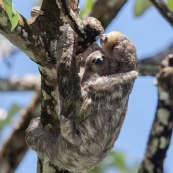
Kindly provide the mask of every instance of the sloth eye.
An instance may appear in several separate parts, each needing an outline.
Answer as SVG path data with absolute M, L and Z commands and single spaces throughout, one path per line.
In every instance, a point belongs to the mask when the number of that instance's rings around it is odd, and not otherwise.
M 107 58 L 105 56 L 101 56 L 103 57 L 101 58 L 105 60 Z
M 96 59 L 94 59 L 96 58 L 92 59 L 92 63 L 95 63 Z

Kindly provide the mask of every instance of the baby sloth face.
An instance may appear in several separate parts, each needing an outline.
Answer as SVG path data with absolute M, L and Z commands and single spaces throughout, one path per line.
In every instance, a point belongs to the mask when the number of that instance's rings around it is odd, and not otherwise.
M 108 75 L 109 73 L 109 63 L 108 59 L 103 52 L 104 51 L 98 50 L 96 51 L 95 51 L 89 55 L 86 59 L 85 66 L 85 70 L 82 78 L 82 82 L 86 81 L 92 76 L 95 74 L 101 76 Z
M 103 76 L 101 75 L 106 75 L 106 74 L 108 70 L 108 61 L 105 56 L 106 55 L 103 55 L 100 51 L 96 51 L 90 58 L 92 59 L 88 61 L 91 61 L 91 71 L 98 74 L 98 75 Z
M 100 40 L 103 50 L 108 58 L 109 60 L 109 68 L 110 74 L 122 73 L 127 72 L 138 69 L 136 54 L 136 49 L 132 42 L 124 35 L 123 34 L 119 32 L 113 31 L 114 32 L 109 32 L 111 33 L 101 35 Z

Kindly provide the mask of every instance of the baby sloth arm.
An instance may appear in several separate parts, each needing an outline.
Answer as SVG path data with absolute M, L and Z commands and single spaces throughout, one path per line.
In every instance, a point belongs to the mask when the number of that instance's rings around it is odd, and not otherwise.
M 125 84 L 131 84 L 131 83 L 133 84 L 135 79 L 137 78 L 138 74 L 138 72 L 136 71 L 129 71 L 131 72 L 121 73 L 116 74 L 100 77 L 99 77 L 95 80 L 89 82 L 85 87 L 88 88 L 94 92 L 106 91 L 110 91 L 115 90 L 115 87 L 121 86 Z

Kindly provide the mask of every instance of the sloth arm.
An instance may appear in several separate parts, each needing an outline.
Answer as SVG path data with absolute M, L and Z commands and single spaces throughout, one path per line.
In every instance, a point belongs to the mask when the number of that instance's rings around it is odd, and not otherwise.
M 131 71 L 129 72 L 123 73 L 119 73 L 111 75 L 100 77 L 99 77 L 95 80 L 94 81 L 90 81 L 84 88 L 85 89 L 89 88 L 90 92 L 109 91 L 115 90 L 115 88 L 114 87 L 127 84 L 133 84 L 135 79 L 137 78 L 138 74 L 138 72 L 136 71 Z

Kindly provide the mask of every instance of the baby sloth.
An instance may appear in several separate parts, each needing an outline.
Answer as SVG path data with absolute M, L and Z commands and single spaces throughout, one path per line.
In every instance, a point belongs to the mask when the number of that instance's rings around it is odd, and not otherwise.
M 100 40 L 100 42 L 104 51 L 106 55 L 109 59 L 110 63 L 110 74 L 120 73 L 125 72 L 127 72 L 131 70 L 137 70 L 138 66 L 137 68 L 136 50 L 134 45 L 133 44 L 126 36 L 119 32 L 114 31 L 107 34 L 102 34 Z
M 89 80 L 90 78 L 91 77 L 95 75 L 96 78 L 97 75 L 102 76 L 107 75 L 109 72 L 109 64 L 108 59 L 102 50 L 97 50 L 95 51 L 88 56 L 85 63 L 85 70 L 82 77 L 82 84 L 85 81 Z
M 101 43 L 105 54 L 100 50 L 94 52 L 87 57 L 85 71 L 81 81 L 84 81 L 80 87 L 81 99 L 75 107 L 75 112 L 70 105 L 67 109 L 66 113 L 58 115 L 60 118 L 60 132 L 56 134 L 51 132 L 52 130 L 47 124 L 44 128 L 39 118 L 32 120 L 26 132 L 26 140 L 29 146 L 36 150 L 39 156 L 49 161 L 59 168 L 75 172 L 85 173 L 89 170 L 96 166 L 99 162 L 103 160 L 113 147 L 114 143 L 118 136 L 124 120 L 127 111 L 129 95 L 130 95 L 134 82 L 138 75 L 137 68 L 136 50 L 133 44 L 125 36 L 120 33 L 112 32 L 101 37 Z M 68 99 L 66 104 L 73 103 L 73 99 Z M 90 77 L 96 73 L 94 78 Z M 65 88 L 70 90 L 72 88 Z

